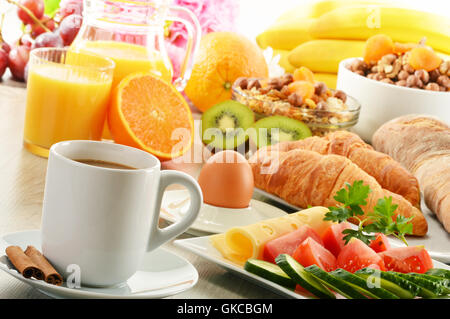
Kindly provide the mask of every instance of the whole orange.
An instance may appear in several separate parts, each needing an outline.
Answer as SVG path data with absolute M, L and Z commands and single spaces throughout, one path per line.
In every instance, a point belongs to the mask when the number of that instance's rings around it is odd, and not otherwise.
M 231 88 L 235 80 L 240 77 L 268 77 L 268 67 L 260 48 L 245 37 L 236 33 L 230 32 L 213 32 L 204 36 L 201 41 L 199 50 L 196 56 L 194 65 L 190 79 L 187 84 L 185 91 L 186 94 L 196 107 L 203 112 L 220 102 L 230 99 L 232 92 Z

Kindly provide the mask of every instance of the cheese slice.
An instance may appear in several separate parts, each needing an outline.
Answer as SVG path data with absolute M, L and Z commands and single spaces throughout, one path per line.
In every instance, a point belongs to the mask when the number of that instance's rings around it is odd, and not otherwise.
M 321 235 L 332 223 L 329 221 L 324 221 L 325 214 L 329 211 L 326 207 L 317 206 L 284 216 L 266 220 L 253 224 L 245 226 L 231 228 L 226 233 L 210 236 L 210 243 L 221 253 L 223 257 L 235 263 L 242 264 L 249 258 L 262 258 L 263 249 L 266 242 L 270 240 L 281 236 L 297 229 L 302 225 L 307 225 L 313 228 Z

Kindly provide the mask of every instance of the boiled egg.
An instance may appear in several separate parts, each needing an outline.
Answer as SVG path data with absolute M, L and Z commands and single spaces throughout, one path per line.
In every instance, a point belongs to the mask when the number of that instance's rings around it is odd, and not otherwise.
M 243 208 L 248 207 L 253 194 L 254 183 L 253 179 L 253 175 L 251 167 L 243 155 L 235 151 L 227 150 L 215 154 L 209 158 L 202 168 L 199 175 L 198 181 L 203 193 L 204 202 L 210 205 L 228 208 Z

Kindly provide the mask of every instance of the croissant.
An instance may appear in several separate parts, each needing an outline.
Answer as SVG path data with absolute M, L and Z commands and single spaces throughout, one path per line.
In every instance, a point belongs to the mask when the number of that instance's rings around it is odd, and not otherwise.
M 373 190 L 368 196 L 367 203 L 362 209 L 366 214 L 371 211 L 377 203 L 378 199 L 391 196 L 393 203 L 398 205 L 395 213 L 407 217 L 412 217 L 413 235 L 423 236 L 427 233 L 428 227 L 426 220 L 420 210 L 413 206 L 401 196 L 382 188 L 376 180 L 347 158 L 339 155 L 322 155 L 313 151 L 296 149 L 285 152 L 272 148 L 261 148 L 248 160 L 253 170 L 255 187 L 276 195 L 294 205 L 304 208 L 311 206 L 334 206 L 338 205 L 334 197 L 339 190 L 345 187 L 345 182 L 352 183 L 361 180 Z
M 288 151 L 294 149 L 301 149 L 314 151 L 324 155 L 331 154 L 345 156 L 367 173 L 375 178 L 380 185 L 385 189 L 402 196 L 414 206 L 420 208 L 420 193 L 419 184 L 416 178 L 398 162 L 388 155 L 374 150 L 371 146 L 367 144 L 357 135 L 347 131 L 337 131 L 322 137 L 316 136 L 297 141 L 285 142 L 275 145 L 281 151 Z
M 373 144 L 376 149 L 385 152 L 400 162 L 416 176 L 422 189 L 426 205 L 433 211 L 448 233 L 450 233 L 450 126 L 441 121 L 429 116 L 415 115 L 407 115 L 392 120 L 381 126 L 375 133 L 373 137 Z

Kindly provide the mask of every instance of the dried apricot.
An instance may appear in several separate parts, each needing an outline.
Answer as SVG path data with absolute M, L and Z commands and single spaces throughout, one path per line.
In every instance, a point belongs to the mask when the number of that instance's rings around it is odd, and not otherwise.
M 367 39 L 365 47 L 363 52 L 363 56 L 364 60 L 368 63 L 375 63 L 379 60 L 385 55 L 394 52 L 394 44 L 391 38 L 383 34 L 377 34 Z
M 403 43 L 395 42 L 394 45 L 393 52 L 400 55 L 409 51 L 418 46 L 416 43 Z
M 312 71 L 306 67 L 302 66 L 302 67 L 296 69 L 293 74 L 294 81 L 307 81 L 313 83 L 314 83 L 314 75 Z
M 432 50 L 426 47 L 416 47 L 410 51 L 410 54 L 408 62 L 415 70 L 423 69 L 427 71 L 431 71 L 439 67 L 442 61 L 442 59 Z
M 314 94 L 315 89 L 314 89 L 314 84 L 308 81 L 295 81 L 291 83 L 290 83 L 288 87 L 290 92 L 292 93 L 296 93 L 301 96 L 303 100 L 307 98 L 311 98 Z

